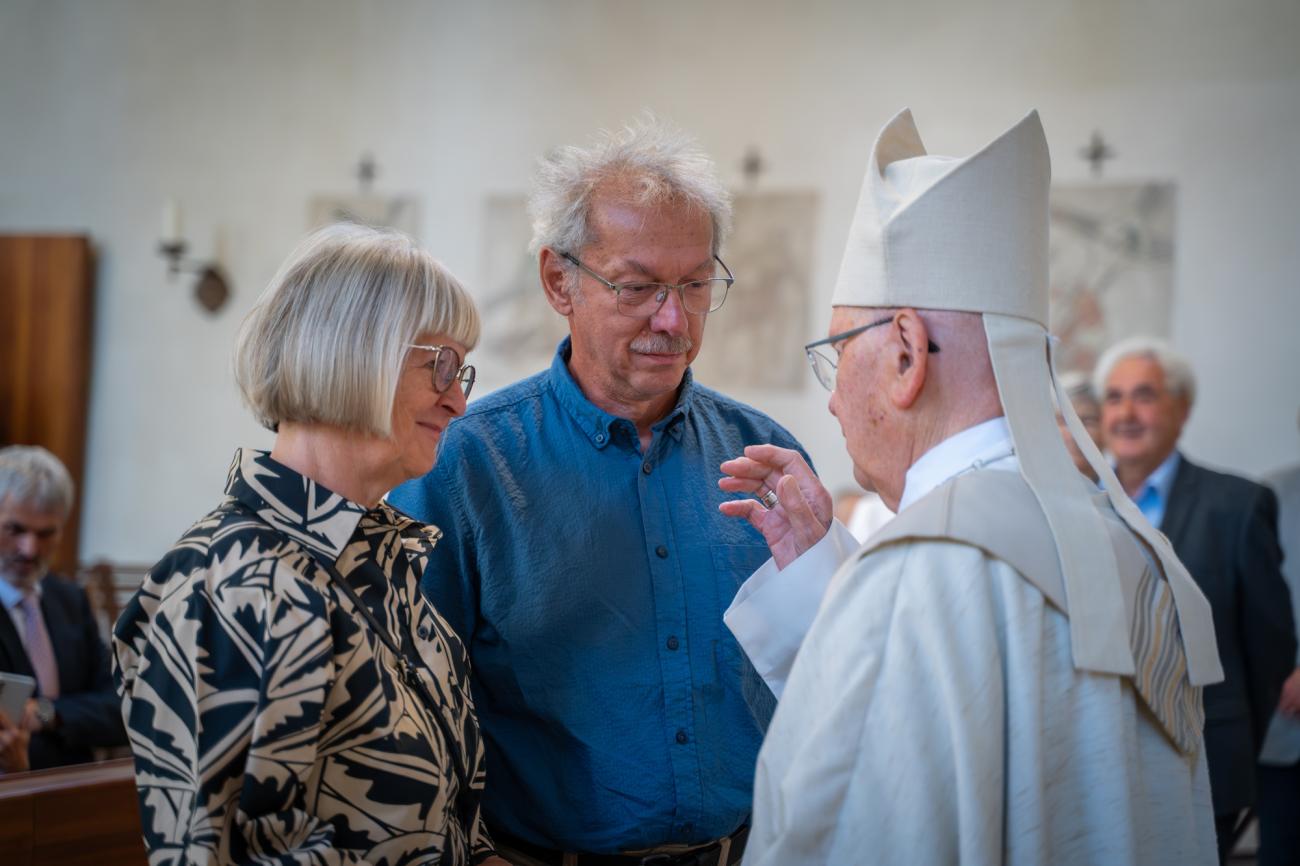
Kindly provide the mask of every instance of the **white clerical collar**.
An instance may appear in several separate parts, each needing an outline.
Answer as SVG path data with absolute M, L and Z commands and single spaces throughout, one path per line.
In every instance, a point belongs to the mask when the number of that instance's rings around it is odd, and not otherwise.
M 918 500 L 951 478 L 968 470 L 998 463 L 1014 456 L 1013 440 L 1005 417 L 1000 416 L 966 429 L 946 439 L 926 452 L 907 470 L 904 491 L 899 503 L 899 512 Z M 1006 467 L 1000 465 L 995 468 L 1015 469 L 1017 465 L 1012 459 Z

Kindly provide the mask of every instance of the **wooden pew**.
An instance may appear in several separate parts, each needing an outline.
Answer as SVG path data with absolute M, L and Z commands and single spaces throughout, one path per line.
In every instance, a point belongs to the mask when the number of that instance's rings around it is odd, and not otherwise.
M 72 766 L 0 777 L 0 860 L 6 866 L 144 866 L 146 862 L 131 758 L 100 763 Z

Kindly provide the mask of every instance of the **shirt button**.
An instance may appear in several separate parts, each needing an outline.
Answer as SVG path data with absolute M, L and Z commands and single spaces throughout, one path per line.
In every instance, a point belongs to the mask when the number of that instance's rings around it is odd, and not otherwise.
M 663 545 L 660 545 L 655 548 L 655 552 L 658 557 L 662 559 L 667 558 L 668 554 L 667 548 Z
M 683 745 L 688 742 L 688 737 L 687 733 L 683 730 L 679 729 L 676 734 L 675 738 L 677 743 Z
M 430 635 L 430 631 L 428 626 L 422 625 L 417 629 L 417 635 L 420 639 L 424 640 L 428 639 Z
M 606 434 L 602 432 L 595 435 L 595 441 L 599 444 L 603 444 L 606 439 Z
M 651 462 L 647 461 L 643 463 L 642 468 L 643 473 L 647 475 L 651 474 L 653 468 Z
M 666 641 L 666 645 L 669 650 L 676 651 L 679 647 L 679 639 L 675 636 L 669 636 Z

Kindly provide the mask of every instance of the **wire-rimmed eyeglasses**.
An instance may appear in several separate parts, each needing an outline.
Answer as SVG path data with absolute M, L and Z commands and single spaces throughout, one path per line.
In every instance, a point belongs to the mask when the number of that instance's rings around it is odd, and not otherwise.
M 457 380 L 461 383 L 464 395 L 468 398 L 476 378 L 476 369 L 471 365 L 462 363 L 462 359 L 453 347 L 438 345 L 408 344 L 408 347 L 432 352 L 433 356 L 425 366 L 430 370 L 432 387 L 439 394 L 445 393 Z
M 894 320 L 894 314 L 829 337 L 809 343 L 804 347 L 806 355 L 818 382 L 829 391 L 834 391 L 836 383 L 838 352 L 835 359 L 829 356 L 819 347 L 834 345 L 848 340 L 870 329 L 890 323 Z M 930 339 L 927 343 L 927 351 L 932 354 L 940 352 L 940 347 Z
M 560 252 L 560 256 L 603 284 L 615 293 L 617 310 L 622 314 L 634 317 L 648 317 L 654 315 L 662 306 L 670 291 L 677 290 L 687 313 L 703 314 L 715 311 L 722 306 L 735 279 L 728 267 L 718 256 L 712 257 L 727 275 L 673 284 L 641 281 L 614 283 L 601 276 L 570 253 Z

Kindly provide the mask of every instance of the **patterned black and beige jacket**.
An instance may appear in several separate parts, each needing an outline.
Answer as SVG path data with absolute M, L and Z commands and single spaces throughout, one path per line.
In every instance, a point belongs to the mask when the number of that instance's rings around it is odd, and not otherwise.
M 145 842 L 151 864 L 477 864 L 493 852 L 476 803 L 483 784 L 483 750 L 470 696 L 468 660 L 462 642 L 418 592 L 427 553 L 441 536 L 438 529 L 420 525 L 385 504 L 369 510 L 345 499 L 258 452 L 237 451 L 222 504 L 192 527 L 151 571 L 116 625 L 113 642 L 114 671 L 133 750 Z M 399 661 L 316 558 L 332 563 L 399 649 L 413 656 L 424 690 L 400 674 Z

